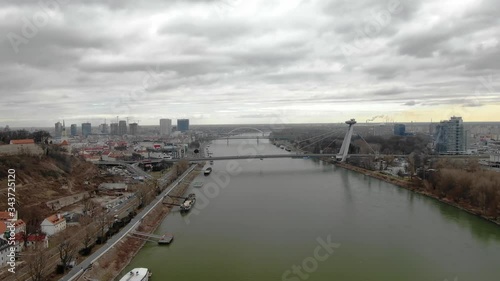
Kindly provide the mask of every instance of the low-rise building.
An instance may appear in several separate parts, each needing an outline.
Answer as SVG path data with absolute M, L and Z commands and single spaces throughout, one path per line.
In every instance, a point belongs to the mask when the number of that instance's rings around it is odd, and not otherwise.
M 12 219 L 13 220 L 17 220 L 18 216 L 17 218 L 17 211 L 16 213 L 12 213 L 13 215 L 12 217 L 10 212 L 5 211 L 1 211 L 3 212 L 0 212 L 0 221 L 8 221 Z
M 6 266 L 8 261 L 10 261 L 10 256 L 8 255 L 12 255 L 11 247 L 8 243 L 8 241 L 0 238 L 0 268 Z
M 51 216 L 44 219 L 41 224 L 41 231 L 49 236 L 53 235 L 65 229 L 66 229 L 66 221 L 64 217 L 60 214 L 55 214 Z
M 28 236 L 27 241 L 27 247 L 31 247 L 35 245 L 40 245 L 44 248 L 48 248 L 48 239 L 47 235 L 39 234 L 32 234 Z
M 99 191 L 103 191 L 122 192 L 126 192 L 127 190 L 127 184 L 123 183 L 103 183 L 99 185 L 98 189 Z
M 38 155 L 43 154 L 43 150 L 40 146 L 36 145 L 33 139 L 23 139 L 21 140 L 11 140 L 9 145 L 0 145 L 0 155 L 16 155 L 25 154 Z

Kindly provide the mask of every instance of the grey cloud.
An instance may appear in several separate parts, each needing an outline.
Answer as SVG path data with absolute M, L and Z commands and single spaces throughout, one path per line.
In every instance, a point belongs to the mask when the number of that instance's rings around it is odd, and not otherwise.
M 270 118 L 265 108 L 293 107 L 305 111 L 331 104 L 354 104 L 360 113 L 382 104 L 409 106 L 463 105 L 467 107 L 499 102 L 498 91 L 485 89 L 477 78 L 498 73 L 500 52 L 499 31 L 500 2 L 492 0 L 471 3 L 467 10 L 451 15 L 438 2 L 427 0 L 401 0 L 402 12 L 391 15 L 390 21 L 378 32 L 360 44 L 357 32 L 378 13 L 387 9 L 387 2 L 375 0 L 352 1 L 340 0 L 335 1 L 319 0 L 303 1 L 297 9 L 281 14 L 274 10 L 276 2 L 256 0 L 258 9 L 252 14 L 243 0 L 229 7 L 222 0 L 166 1 L 123 1 L 71 0 L 65 5 L 25 44 L 20 45 L 16 55 L 7 36 L 8 32 L 22 33 L 24 17 L 30 20 L 41 10 L 37 0 L 9 1 L 0 8 L 0 90 L 2 115 L 23 116 L 31 112 L 35 118 L 52 120 L 73 114 L 80 116 L 102 116 L 122 114 L 123 108 L 116 109 L 116 99 L 135 110 L 129 115 L 163 115 L 162 110 L 154 108 L 159 104 L 168 104 L 168 112 L 175 116 L 183 115 L 187 111 L 210 115 L 212 110 L 235 110 L 235 119 Z M 431 4 L 437 7 L 431 15 L 442 15 L 431 25 L 428 12 Z M 145 88 L 143 83 L 148 77 L 148 69 L 152 69 L 156 79 Z M 355 46 L 355 52 L 346 55 L 343 45 Z M 500 90 L 500 81 L 493 79 L 489 88 Z M 221 7 L 231 8 L 229 13 L 216 14 Z M 247 109 L 244 104 L 253 102 L 259 104 Z M 473 96 L 479 86 L 482 95 Z
M 380 96 L 392 96 L 401 94 L 406 92 L 406 90 L 402 88 L 397 87 L 393 87 L 391 88 L 379 90 L 374 92 L 373 95 Z

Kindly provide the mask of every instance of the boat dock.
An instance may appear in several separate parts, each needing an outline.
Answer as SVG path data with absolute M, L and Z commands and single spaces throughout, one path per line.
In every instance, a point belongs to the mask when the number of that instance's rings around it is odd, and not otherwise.
M 158 235 L 146 233 L 144 232 L 132 231 L 131 233 L 130 231 L 130 236 L 143 240 L 151 242 L 156 242 L 161 245 L 164 244 L 170 244 L 174 238 L 173 234 L 169 233 L 165 233 L 164 235 Z

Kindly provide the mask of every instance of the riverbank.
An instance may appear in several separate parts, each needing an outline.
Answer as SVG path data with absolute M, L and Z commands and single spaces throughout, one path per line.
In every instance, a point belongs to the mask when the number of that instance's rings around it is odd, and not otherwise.
M 403 179 L 399 179 L 389 175 L 382 174 L 378 171 L 373 171 L 362 168 L 345 163 L 334 163 L 334 165 L 353 171 L 358 172 L 371 177 L 396 185 L 439 201 L 446 204 L 457 208 L 488 221 L 495 224 L 500 226 L 500 221 L 494 219 L 496 218 L 483 215 L 481 211 L 467 204 L 459 204 L 446 198 L 441 198 L 435 194 L 420 188 L 426 183 L 424 182 L 413 182 Z
M 87 271 L 84 276 L 90 280 L 95 279 L 103 281 L 107 281 L 114 280 L 125 268 L 144 245 L 145 245 L 146 241 L 134 238 L 128 236 L 124 238 L 114 247 L 93 264 L 92 269 Z M 139 232 L 153 233 L 170 212 L 173 207 L 163 204 L 159 204 L 149 215 L 145 217 L 137 229 Z M 172 190 L 170 194 L 176 196 L 182 196 L 186 191 L 193 180 L 201 173 L 202 167 L 197 166 L 181 183 Z M 171 200 L 169 197 L 167 200 Z

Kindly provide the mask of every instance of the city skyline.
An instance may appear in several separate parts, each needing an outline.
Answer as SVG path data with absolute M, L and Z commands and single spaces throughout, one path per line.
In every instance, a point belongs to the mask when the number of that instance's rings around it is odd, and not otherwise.
M 470 121 L 496 121 L 499 102 L 498 64 L 494 63 L 500 54 L 496 16 L 500 9 L 500 3 L 492 0 L 474 1 L 382 1 L 367 0 L 354 3 L 321 0 L 305 1 L 296 0 L 284 1 L 199 0 L 187 1 L 137 3 L 133 1 L 122 1 L 118 4 L 53 1 L 56 6 L 46 7 L 34 1 L 5 3 L 0 9 L 5 20 L 0 23 L 1 40 L 0 57 L 1 87 L 0 125 L 44 127 L 64 119 L 71 123 L 115 118 L 121 116 L 141 121 L 140 125 L 153 125 L 161 118 L 180 119 L 189 118 L 193 124 L 330 123 L 341 122 L 350 118 L 366 120 L 383 114 L 377 121 L 422 122 L 445 120 L 454 114 Z

